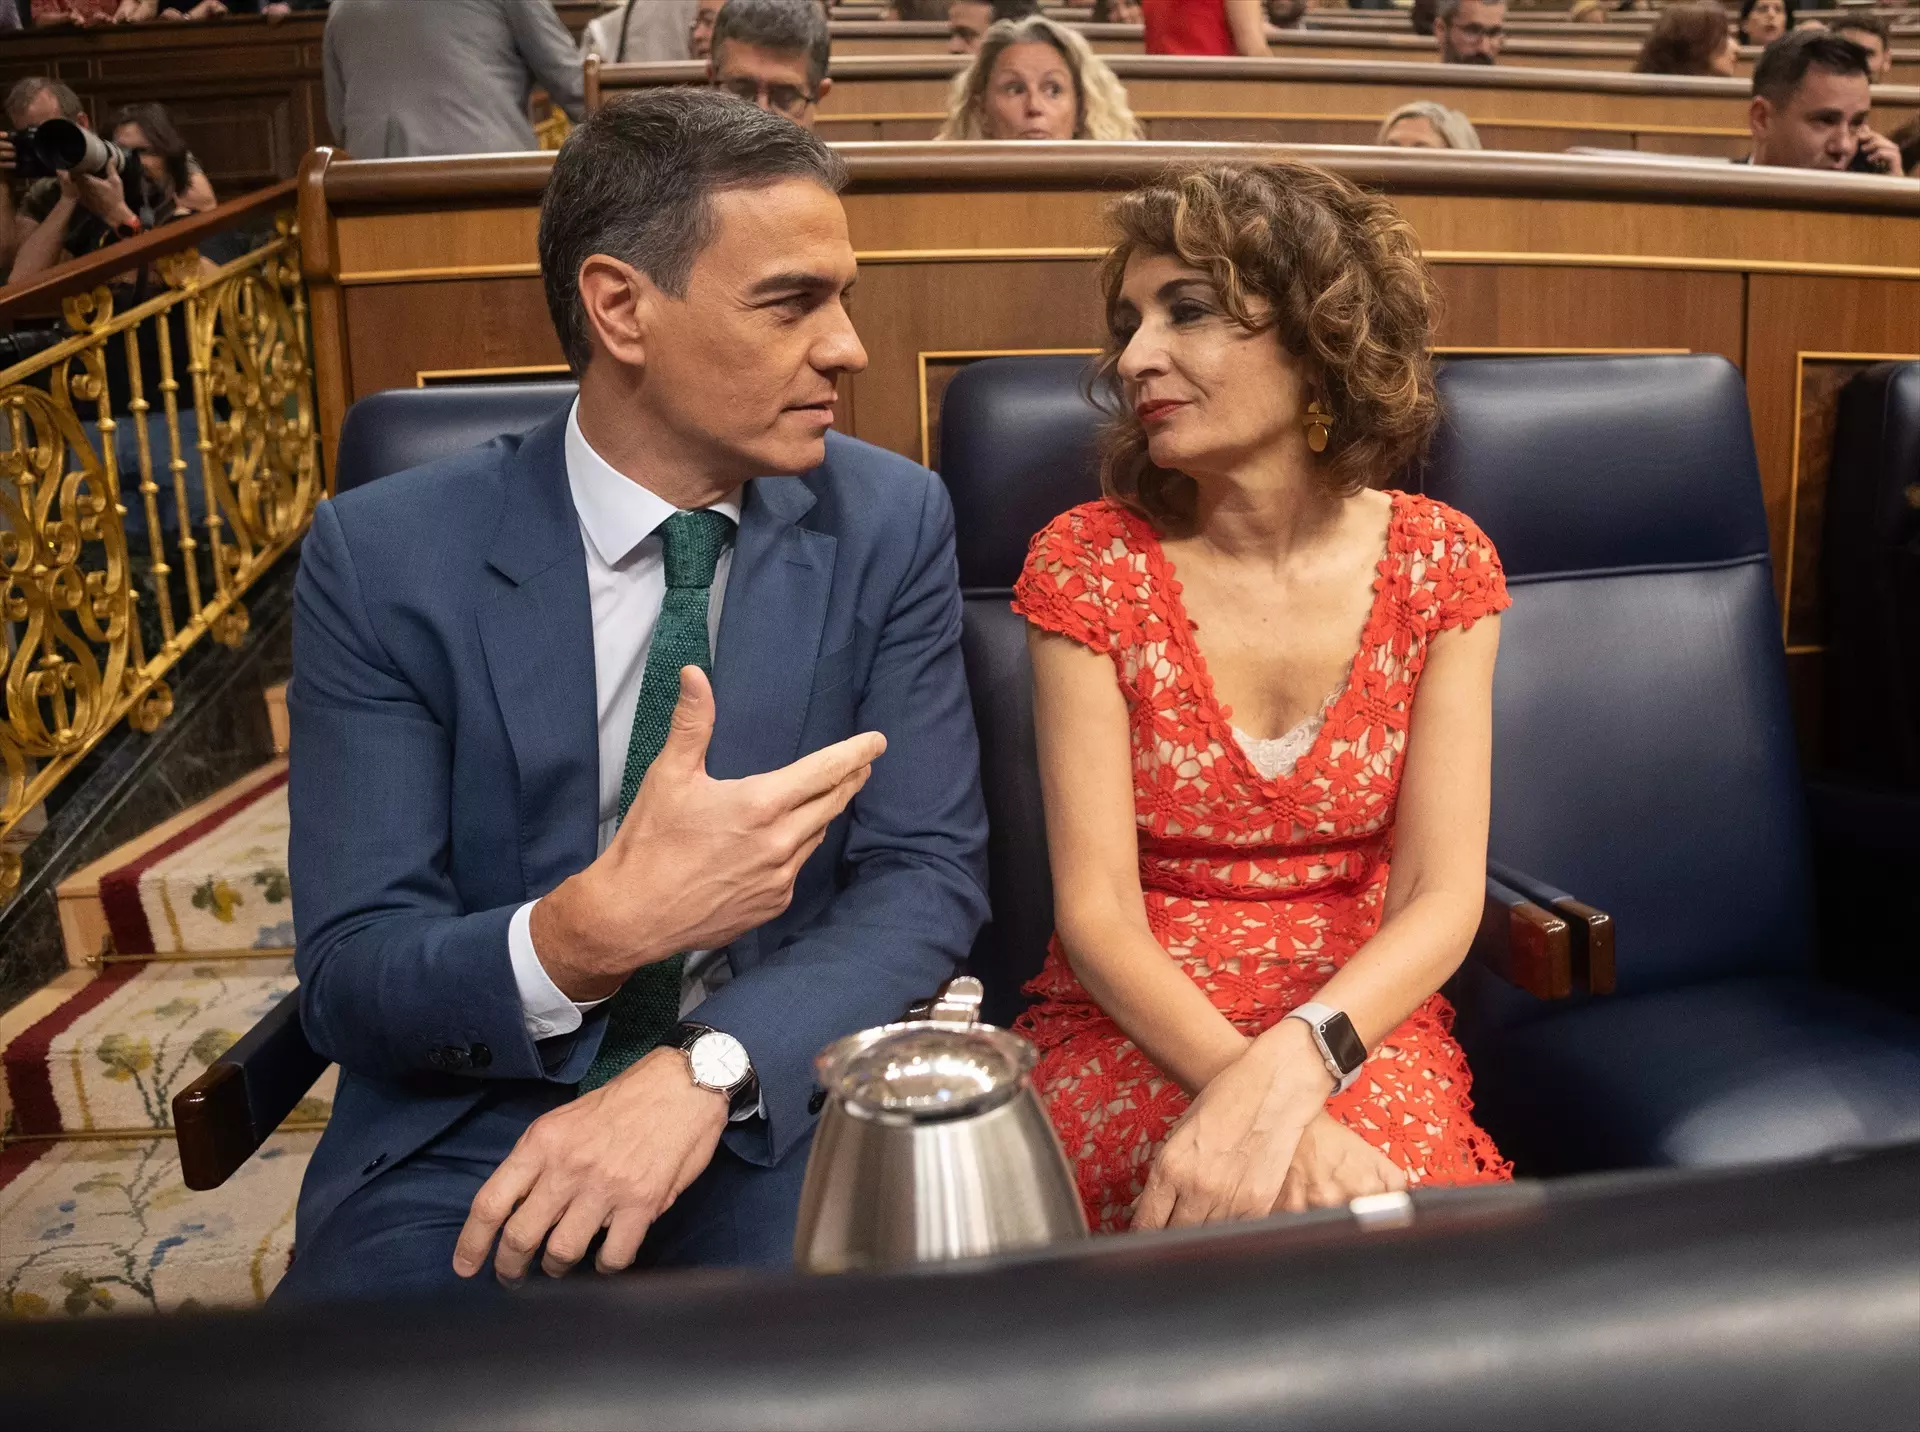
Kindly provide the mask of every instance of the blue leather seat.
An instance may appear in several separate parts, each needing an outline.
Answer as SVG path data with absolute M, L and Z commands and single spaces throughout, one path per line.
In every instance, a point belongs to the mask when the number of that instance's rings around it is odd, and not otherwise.
M 1483 1119 L 1524 1171 L 1733 1162 L 1920 1138 L 1920 1023 L 1815 979 L 1809 852 L 1752 441 L 1739 374 L 1718 358 L 1477 361 L 1446 366 L 1439 383 L 1450 417 L 1424 478 L 1429 491 L 1479 519 L 1501 550 L 1517 602 L 1505 620 L 1495 694 L 1494 856 L 1615 916 L 1620 994 L 1545 1003 L 1469 963 L 1456 982 Z M 1006 604 L 1030 535 L 1057 513 L 1096 494 L 1093 455 L 1100 415 L 1083 393 L 1083 359 L 1022 358 L 976 362 L 951 381 L 943 403 L 941 469 L 956 507 L 966 639 L 989 814 L 993 920 L 974 954 L 996 1018 L 1019 1009 L 1018 986 L 1038 968 L 1052 921 L 1023 625 Z
M 1447 365 L 1438 380 L 1446 419 L 1425 472 L 1425 490 L 1473 515 L 1500 549 L 1515 602 L 1504 622 L 1495 686 L 1495 755 L 1490 853 L 1611 913 L 1617 925 L 1616 995 L 1541 1003 L 1466 966 L 1457 982 L 1479 1113 L 1506 1151 L 1534 1173 L 1618 1166 L 1744 1162 L 1920 1138 L 1920 1022 L 1816 980 L 1811 864 L 1765 520 L 1743 384 L 1725 359 L 1694 357 L 1485 360 Z
M 536 383 L 447 385 L 378 391 L 352 404 L 344 418 L 334 464 L 334 491 L 339 492 L 474 447 L 504 434 L 525 432 L 572 402 L 578 385 L 569 380 Z
M 1032 536 L 1062 511 L 1099 496 L 1095 440 L 1101 414 L 1086 397 L 1087 360 L 1077 355 L 1000 358 L 971 364 L 950 381 L 942 401 L 940 467 L 955 509 L 957 555 L 963 594 L 963 650 L 980 743 L 983 792 L 989 816 L 989 882 L 993 914 L 976 942 L 969 967 L 986 985 L 985 1018 L 1006 1025 L 1026 1003 L 1019 988 L 1039 970 L 1053 929 L 1051 887 L 1033 727 L 1032 681 L 1023 620 L 1010 609 L 1011 596 Z

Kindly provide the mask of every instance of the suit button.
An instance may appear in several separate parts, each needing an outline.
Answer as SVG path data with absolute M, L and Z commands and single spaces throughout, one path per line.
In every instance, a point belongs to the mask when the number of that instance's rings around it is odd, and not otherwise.
M 381 1153 L 367 1163 L 362 1170 L 362 1175 L 370 1175 L 383 1165 L 387 1161 L 386 1153 Z
M 472 1068 L 481 1069 L 489 1067 L 491 1062 L 491 1052 L 489 1047 L 483 1043 L 473 1043 L 465 1054 Z
M 444 1046 L 436 1050 L 432 1060 L 436 1067 L 451 1071 L 460 1070 L 469 1066 L 469 1056 L 467 1050 L 454 1046 Z
M 827 1097 L 824 1089 L 816 1088 L 810 1097 L 808 1103 L 808 1114 L 818 1114 L 824 1106 Z

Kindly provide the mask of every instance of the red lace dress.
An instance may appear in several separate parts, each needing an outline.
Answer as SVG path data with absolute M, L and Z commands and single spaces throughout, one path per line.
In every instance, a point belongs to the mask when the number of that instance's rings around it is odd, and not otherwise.
M 1387 884 L 1397 790 L 1414 694 L 1431 637 L 1510 605 L 1495 549 L 1467 517 L 1425 497 L 1395 492 L 1371 611 L 1346 685 L 1329 701 L 1318 737 L 1289 773 L 1269 781 L 1253 766 L 1216 697 L 1168 560 L 1148 523 L 1117 505 L 1091 502 L 1060 516 L 1035 538 L 1013 604 L 1029 621 L 1111 656 L 1130 713 L 1140 871 L 1149 925 L 1167 952 L 1243 1032 L 1257 1034 L 1305 1001 L 1376 931 Z M 1106 1232 L 1125 1229 L 1153 1159 L 1190 1100 L 1131 1043 L 1076 979 L 1055 937 L 1042 971 L 1026 988 L 1040 999 L 1015 1025 L 1042 1051 L 1034 1078 L 1076 1171 L 1089 1222 Z M 1450 1034 L 1453 1009 L 1436 993 L 1376 1048 L 1359 1080 L 1328 1103 L 1329 1114 L 1382 1150 L 1419 1183 L 1471 1183 L 1509 1180 L 1512 1169 L 1472 1118 L 1465 1056 Z

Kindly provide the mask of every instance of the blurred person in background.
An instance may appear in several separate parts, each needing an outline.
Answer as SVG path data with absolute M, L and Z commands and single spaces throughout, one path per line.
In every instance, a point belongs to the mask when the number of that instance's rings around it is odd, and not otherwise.
M 1266 17 L 1270 26 L 1281 29 L 1302 29 L 1307 6 L 1306 0 L 1266 0 L 1265 7 Z
M 933 23 L 946 24 L 951 0 L 892 0 L 883 11 L 883 18 L 894 22 Z
M 574 41 L 548 0 L 334 0 L 326 23 L 323 48 L 327 116 L 334 136 L 357 159 L 535 150 L 539 147 L 528 117 L 528 98 L 536 80 L 576 123 L 584 114 L 583 72 Z
M 1095 0 L 1092 9 L 1092 22 L 1136 25 L 1144 23 L 1142 6 L 1139 0 Z
M 1890 27 L 1884 15 L 1868 12 L 1845 16 L 1828 27 L 1835 35 L 1851 41 L 1865 50 L 1869 58 L 1870 82 L 1877 84 L 1889 82 L 1892 76 L 1893 62 Z
M 1572 7 L 1568 17 L 1571 22 L 1578 23 L 1603 24 L 1607 17 L 1607 7 L 1604 0 L 1581 0 Z
M 1737 31 L 1740 44 L 1765 46 L 1795 27 L 1795 7 L 1791 0 L 1742 0 Z
M 636 63 L 676 61 L 691 58 L 689 33 L 699 0 L 626 0 L 587 24 L 580 40 L 580 56 L 596 55 L 605 63 Z
M 1265 36 L 1266 16 L 1262 0 L 1141 0 L 1147 54 L 1269 57 L 1272 51 Z
M 1890 140 L 1898 148 L 1902 172 L 1909 177 L 1920 177 L 1920 115 L 1905 123 L 1890 136 Z
M 827 20 L 812 0 L 728 0 L 715 23 L 709 59 L 709 83 L 759 107 L 783 115 L 811 131 L 814 127 L 817 103 L 829 93 L 830 38 Z
M 937 140 L 1136 140 L 1143 137 L 1119 80 L 1077 31 L 1036 15 L 1020 21 L 1002 21 L 990 27 L 971 66 L 957 77 L 951 94 L 948 118 Z
M 1650 30 L 1633 67 L 1635 73 L 1732 77 L 1737 73 L 1738 48 L 1725 10 L 1712 0 L 1702 3 L 1678 4 L 1663 10 Z
M 1002 21 L 1016 21 L 1040 14 L 1038 0 L 951 0 L 947 12 L 949 28 L 948 53 L 978 54 L 988 29 Z
M 1382 124 L 1374 142 L 1378 146 L 1438 149 L 1479 150 L 1482 146 L 1477 132 L 1469 119 L 1462 113 L 1436 102 L 1423 100 L 1406 103 L 1389 114 Z
M 1754 69 L 1749 116 L 1752 151 L 1747 162 L 1757 165 L 1901 174 L 1900 148 L 1871 129 L 1869 67 L 1866 52 L 1851 41 L 1823 30 L 1798 30 L 1779 37 L 1765 48 Z
M 720 12 L 726 0 L 699 0 L 690 20 L 687 37 L 689 55 L 696 59 L 710 59 L 713 30 Z
M 147 175 L 156 182 L 166 182 L 176 193 L 181 208 L 192 213 L 207 212 L 219 203 L 210 181 L 173 124 L 164 106 L 156 102 L 124 106 L 115 114 L 110 131 L 113 141 L 126 150 L 138 152 Z
M 47 28 L 65 25 L 81 27 L 115 22 L 120 5 L 120 0 L 30 0 L 29 17 L 33 28 Z
M 1506 8 L 1504 0 L 1436 0 L 1434 30 L 1443 63 L 1492 65 L 1496 63 L 1503 43 Z

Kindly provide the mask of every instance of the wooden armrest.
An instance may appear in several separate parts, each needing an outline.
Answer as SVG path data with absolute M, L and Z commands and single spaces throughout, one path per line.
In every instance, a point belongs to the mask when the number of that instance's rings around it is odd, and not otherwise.
M 189 1189 L 204 1190 L 218 1187 L 250 1157 L 287 1116 L 325 1070 L 329 1062 L 308 1045 L 299 1018 L 299 993 L 296 989 L 173 1100 L 174 1129 L 184 1181 Z
M 1612 994 L 1615 989 L 1615 927 L 1611 916 L 1534 876 L 1498 861 L 1488 860 L 1489 876 L 1564 919 L 1569 927 L 1573 977 L 1577 986 L 1590 995 Z
M 1511 984 L 1543 1000 L 1565 998 L 1573 992 L 1571 944 L 1568 921 L 1496 879 L 1488 877 L 1481 924 L 1469 952 L 1470 956 Z

